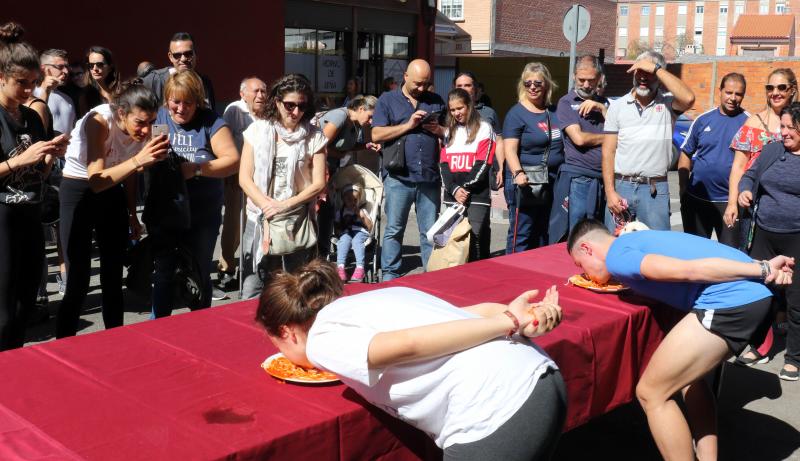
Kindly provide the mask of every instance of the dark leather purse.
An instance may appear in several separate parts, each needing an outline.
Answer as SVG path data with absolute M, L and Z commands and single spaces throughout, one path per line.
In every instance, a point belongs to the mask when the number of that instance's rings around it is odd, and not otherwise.
M 391 141 L 383 143 L 381 151 L 383 160 L 383 167 L 390 173 L 404 173 L 406 169 L 405 154 L 405 135 Z
M 516 191 L 517 207 L 524 208 L 546 205 L 550 205 L 552 201 L 552 188 L 549 182 L 549 177 L 548 160 L 552 143 L 552 139 L 551 122 L 549 112 L 545 111 L 547 122 L 548 143 L 546 147 L 540 164 L 534 165 L 522 165 L 522 168 L 528 180 L 527 186 L 518 186 Z

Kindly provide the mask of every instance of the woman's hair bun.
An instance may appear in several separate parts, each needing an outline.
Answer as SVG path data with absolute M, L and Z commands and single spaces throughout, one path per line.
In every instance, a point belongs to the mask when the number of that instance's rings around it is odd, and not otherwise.
M 22 26 L 17 23 L 13 22 L 9 22 L 0 26 L 0 41 L 1 41 L 7 44 L 15 43 L 19 42 L 24 34 L 25 30 Z

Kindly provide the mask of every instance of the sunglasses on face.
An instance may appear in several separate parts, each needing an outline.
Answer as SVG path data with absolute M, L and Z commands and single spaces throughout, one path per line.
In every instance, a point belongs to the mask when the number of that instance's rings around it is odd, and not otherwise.
M 309 105 L 305 102 L 298 103 L 286 101 L 281 101 L 282 104 L 285 110 L 290 113 L 297 109 L 301 112 L 305 112 Z
M 770 93 L 774 91 L 776 88 L 780 92 L 786 92 L 790 87 L 790 85 L 784 84 L 775 85 L 767 84 L 765 87 L 766 91 Z
M 523 82 L 523 84 L 525 88 L 529 88 L 533 86 L 535 88 L 541 88 L 544 86 L 544 82 L 539 80 L 527 80 Z
M 188 50 L 184 52 L 175 52 L 171 53 L 171 56 L 176 60 L 180 61 L 184 57 L 189 61 L 193 59 L 194 55 L 194 51 L 192 50 Z
M 87 66 L 90 70 L 96 67 L 101 69 L 105 67 L 106 65 L 106 63 L 102 61 L 98 62 L 87 62 Z
M 57 65 L 51 64 L 45 64 L 45 66 L 48 66 L 57 69 L 57 70 L 62 71 L 68 69 L 68 65 L 62 64 Z

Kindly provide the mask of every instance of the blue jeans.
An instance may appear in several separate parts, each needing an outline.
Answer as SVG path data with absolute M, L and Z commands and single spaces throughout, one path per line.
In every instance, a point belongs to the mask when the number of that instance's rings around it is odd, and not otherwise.
M 338 237 L 337 250 L 337 264 L 341 266 L 345 265 L 349 251 L 351 247 L 355 255 L 356 265 L 358 267 L 364 267 L 365 255 L 365 243 L 369 236 L 369 234 L 361 231 L 349 230 Z
M 427 263 L 432 250 L 432 245 L 424 234 L 432 227 L 436 220 L 440 199 L 440 183 L 422 182 L 416 183 L 399 180 L 391 175 L 387 175 L 384 180 L 385 200 L 384 204 L 387 223 L 385 229 L 382 244 L 381 255 L 382 277 L 384 282 L 399 277 L 402 259 L 402 243 L 411 205 L 414 204 L 418 223 L 420 245 L 423 268 L 427 267 Z
M 590 218 L 601 219 L 605 202 L 599 203 L 595 210 L 596 216 L 587 216 L 589 208 L 587 204 L 589 200 L 595 201 L 596 197 L 589 197 L 589 192 L 591 184 L 594 179 L 586 176 L 575 176 L 570 183 L 568 215 L 569 230 L 573 229 L 576 224 L 581 220 L 585 218 Z
M 652 194 L 651 185 L 615 179 L 615 188 L 617 193 L 628 201 L 628 209 L 632 217 L 643 223 L 653 230 L 671 230 L 670 219 L 669 187 L 667 180 L 655 183 L 655 195 Z M 605 225 L 613 233 L 616 226 L 610 211 L 606 207 L 605 218 Z
M 528 250 L 547 245 L 548 241 L 548 232 L 551 204 L 522 208 L 518 209 L 516 205 L 516 185 L 513 181 L 510 171 L 506 167 L 504 182 L 504 192 L 509 214 L 509 225 L 507 239 L 506 254 Z M 516 246 L 513 245 L 516 231 Z

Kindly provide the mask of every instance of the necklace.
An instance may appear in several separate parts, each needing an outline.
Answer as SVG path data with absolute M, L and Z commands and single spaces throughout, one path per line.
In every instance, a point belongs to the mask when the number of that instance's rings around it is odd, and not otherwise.
M 22 120 L 21 112 L 18 104 L 16 108 L 12 109 L 1 102 L 0 101 L 0 106 L 2 106 L 5 111 L 16 121 L 18 122 Z

